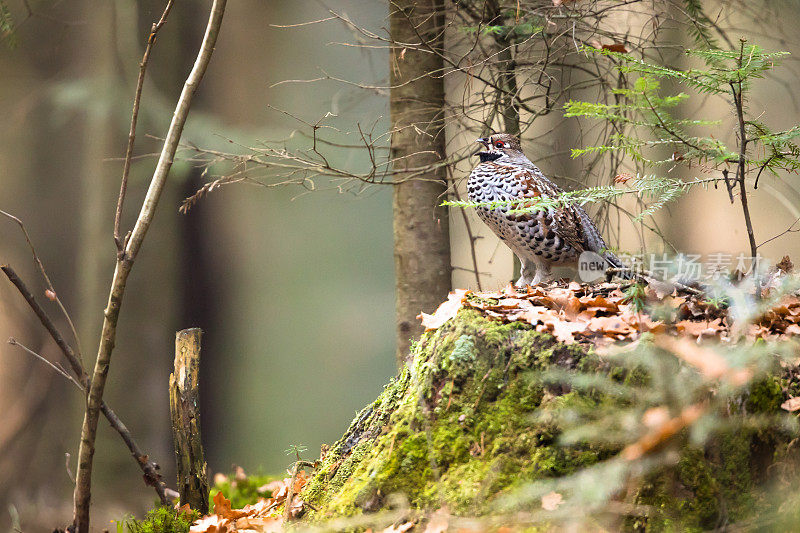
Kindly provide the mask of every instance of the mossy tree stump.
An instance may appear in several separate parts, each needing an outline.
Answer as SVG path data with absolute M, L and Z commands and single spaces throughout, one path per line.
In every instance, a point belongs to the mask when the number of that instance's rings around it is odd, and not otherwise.
M 559 369 L 568 372 L 616 372 L 590 349 L 560 344 L 550 335 L 537 332 L 522 322 L 504 323 L 488 319 L 475 310 L 462 309 L 455 318 L 434 332 L 427 333 L 412 349 L 413 360 L 385 388 L 380 396 L 358 414 L 341 439 L 324 455 L 320 466 L 301 496 L 313 506 L 312 521 L 376 511 L 385 507 L 391 494 L 401 493 L 415 509 L 447 508 L 452 514 L 478 516 L 490 513 L 499 497 L 533 481 L 564 476 L 617 455 L 621 446 L 590 444 L 565 446 L 557 442 L 561 429 L 546 416 L 570 408 L 598 405 L 619 400 L 530 379 L 531 372 Z M 675 524 L 690 528 L 713 528 L 720 519 L 731 521 L 751 516 L 761 504 L 756 489 L 766 467 L 773 462 L 777 446 L 773 438 L 755 430 L 720 436 L 709 448 L 685 446 L 678 451 L 680 459 L 654 476 L 642 479 L 637 490 L 626 498 L 653 511 L 648 517 L 632 520 L 630 527 L 659 530 Z M 766 411 L 777 411 L 784 395 L 776 381 L 769 381 L 759 389 L 757 400 Z

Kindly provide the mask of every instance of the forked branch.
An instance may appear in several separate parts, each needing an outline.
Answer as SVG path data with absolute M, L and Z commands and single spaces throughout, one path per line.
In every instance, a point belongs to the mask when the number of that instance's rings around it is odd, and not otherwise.
M 84 394 L 88 388 L 88 376 L 82 362 L 72 348 L 64 339 L 46 312 L 36 300 L 30 290 L 9 265 L 4 265 L 0 268 L 10 281 L 14 285 L 55 342 L 67 360 L 76 378 L 65 373 L 66 378 L 73 380 Z M 158 470 L 158 465 L 150 459 L 148 454 L 142 452 L 128 429 L 111 408 L 106 403 L 101 402 L 101 411 L 112 427 L 121 437 L 142 471 L 146 485 L 154 486 L 162 505 L 170 503 L 165 493 L 165 485 Z M 20 343 L 14 343 L 25 349 Z
M 120 190 L 116 210 L 114 226 L 114 238 L 119 254 L 124 250 L 125 244 L 120 232 L 121 219 L 129 174 L 131 165 L 139 111 L 145 75 L 152 49 L 155 43 L 158 32 L 165 23 L 175 0 L 168 0 L 163 13 L 159 21 L 153 24 L 148 39 L 143 57 L 139 65 L 139 71 L 133 105 L 128 141 L 123 168 Z
M 74 527 L 78 533 L 89 533 L 91 489 L 91 477 L 98 420 L 112 353 L 115 344 L 117 323 L 128 277 L 139 250 L 150 226 L 176 152 L 194 95 L 210 61 L 221 25 L 227 0 L 214 0 L 202 44 L 193 68 L 186 81 L 178 101 L 149 187 L 133 230 L 122 252 L 118 254 L 107 306 L 105 311 L 97 358 L 90 384 L 81 434 L 74 498 Z

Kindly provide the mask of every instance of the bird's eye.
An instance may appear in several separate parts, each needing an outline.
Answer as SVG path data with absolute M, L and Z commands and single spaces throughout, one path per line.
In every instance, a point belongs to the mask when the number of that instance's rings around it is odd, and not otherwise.
M 495 144 L 496 147 L 501 149 L 505 147 L 505 143 L 502 141 L 496 141 Z

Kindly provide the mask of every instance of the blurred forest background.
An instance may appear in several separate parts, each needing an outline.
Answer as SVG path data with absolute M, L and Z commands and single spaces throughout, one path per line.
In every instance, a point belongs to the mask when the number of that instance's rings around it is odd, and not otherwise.
M 130 282 L 106 397 L 171 481 L 174 461 L 169 433 L 167 381 L 172 363 L 175 330 L 195 326 L 203 328 L 203 429 L 210 472 L 227 471 L 236 463 L 249 471 L 280 472 L 291 460 L 284 451 L 292 445 L 305 445 L 309 459 L 317 456 L 320 444 L 338 439 L 356 411 L 374 398 L 395 370 L 391 189 L 377 185 L 353 195 L 326 186 L 312 192 L 296 187 L 260 188 L 241 183 L 210 194 L 183 216 L 178 211 L 181 201 L 208 180 L 200 168 L 184 157 L 173 167 L 165 197 Z M 86 354 L 94 354 L 115 256 L 111 228 L 143 38 L 162 11 L 164 2 L 120 0 L 104 2 L 33 0 L 8 5 L 16 21 L 14 46 L 0 45 L 0 208 L 22 218 L 63 301 L 76 320 Z M 330 111 L 346 130 L 357 121 L 376 125 L 375 132 L 388 131 L 388 91 L 368 91 L 334 81 L 272 85 L 286 79 L 311 79 L 326 73 L 368 85 L 386 85 L 389 75 L 389 50 L 331 44 L 358 40 L 352 29 L 337 21 L 290 28 L 273 27 L 325 18 L 332 8 L 376 32 L 388 25 L 389 4 L 381 1 L 338 0 L 334 3 L 241 0 L 229 3 L 217 49 L 189 117 L 183 142 L 234 152 L 237 145 L 289 138 L 298 121 L 267 106 L 284 109 L 312 123 Z M 71 487 L 65 452 L 73 473 L 83 402 L 67 382 L 4 341 L 12 336 L 58 361 L 60 355 L 11 285 L 0 282 L 0 528 L 8 528 L 11 513 L 19 513 L 30 524 L 53 524 L 69 515 Z M 146 80 L 126 221 L 132 221 L 151 173 L 158 141 L 169 121 L 172 107 L 202 35 L 207 9 L 178 1 L 155 49 Z M 793 29 L 800 21 L 795 2 L 764 0 L 753 2 L 702 2 L 735 41 L 742 34 L 765 48 L 793 52 L 781 68 L 757 86 L 750 107 L 764 110 L 777 129 L 799 122 L 800 100 L 795 92 L 800 44 Z M 677 249 L 698 253 L 746 251 L 746 236 L 725 192 L 696 191 L 657 216 L 664 232 Z M 154 497 L 116 436 L 101 421 L 93 505 L 96 525 L 148 507 Z M 576 121 L 564 121 L 559 113 L 526 132 L 526 151 L 550 176 L 580 175 L 581 160 L 569 160 L 569 149 L 585 145 Z M 800 190 L 790 181 L 765 180 L 751 200 L 761 241 L 785 230 L 799 216 Z M 511 276 L 511 256 L 479 223 L 474 225 L 483 288 L 502 286 Z M 0 263 L 11 263 L 41 296 L 42 287 L 18 226 L 0 218 Z M 475 287 L 461 213 L 451 212 L 454 287 Z M 800 240 L 791 234 L 762 249 L 767 258 L 800 257 Z M 611 21 L 619 32 L 642 33 L 642 11 L 631 10 L 628 16 Z M 624 251 L 641 248 L 634 232 L 622 224 L 613 239 Z M 341 149 L 339 164 L 352 168 L 367 165 L 366 154 Z M 691 43 L 685 26 L 667 29 L 674 46 Z M 473 139 L 449 125 L 448 142 L 464 147 Z M 462 91 L 466 80 L 453 76 L 446 80 L 448 95 Z M 473 162 L 462 161 L 453 174 L 464 177 Z M 692 101 L 706 116 L 714 113 L 699 101 Z M 595 182 L 607 184 L 614 176 L 596 175 Z
M 167 382 L 174 354 L 174 331 L 194 325 L 203 328 L 203 427 L 210 472 L 229 471 L 234 463 L 250 471 L 281 472 L 292 460 L 283 452 L 292 444 L 304 444 L 315 457 L 321 443 L 336 440 L 357 410 L 373 399 L 394 371 L 391 190 L 376 187 L 360 198 L 325 190 L 303 195 L 304 189 L 233 187 L 209 195 L 186 215 L 179 214 L 180 201 L 202 185 L 201 168 L 178 161 L 136 272 L 120 326 L 115 368 L 110 375 L 108 399 L 145 448 L 173 480 L 174 462 L 169 426 Z M 35 17 L 15 9 L 17 46 L 0 48 L 0 208 L 23 219 L 63 301 L 76 320 L 89 358 L 94 355 L 115 256 L 111 230 L 143 38 L 164 9 L 161 1 L 31 2 Z M 311 121 L 329 111 L 381 119 L 388 130 L 388 100 L 328 84 L 269 87 L 282 79 L 316 77 L 321 67 L 366 80 L 385 80 L 388 70 L 387 53 L 327 46 L 351 36 L 342 26 L 277 29 L 269 26 L 312 20 L 328 14 L 320 2 L 230 2 L 218 46 L 187 123 L 184 140 L 210 147 L 288 137 L 295 122 L 266 106 L 295 110 Z M 65 466 L 65 452 L 76 458 L 82 401 L 70 384 L 4 341 L 11 336 L 60 360 L 56 348 L 10 284 L 0 286 L 0 403 L 0 530 L 9 527 L 8 505 L 13 503 L 24 518 L 39 515 L 43 524 L 53 524 L 71 512 L 71 482 Z M 160 36 L 147 73 L 136 154 L 153 153 L 160 144 L 146 135 L 163 136 L 171 116 L 171 109 L 196 53 L 207 18 L 207 7 L 179 1 Z M 154 496 L 118 438 L 102 421 L 93 505 L 96 525 L 149 506 Z M 0 222 L 0 262 L 13 264 L 43 302 L 39 279 L 19 228 L 5 219 Z M 156 157 L 142 156 L 133 162 L 126 225 L 135 218 Z M 352 1 L 337 5 L 375 27 L 382 24 L 389 8 L 384 3 Z

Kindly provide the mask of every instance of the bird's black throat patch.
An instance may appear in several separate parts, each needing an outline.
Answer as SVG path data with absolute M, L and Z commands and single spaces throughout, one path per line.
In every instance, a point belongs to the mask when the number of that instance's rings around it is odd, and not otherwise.
M 479 152 L 475 155 L 478 155 L 481 163 L 484 162 L 494 161 L 502 157 L 502 154 L 489 152 Z

